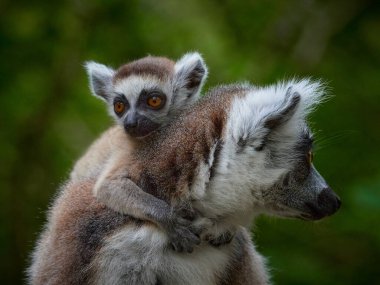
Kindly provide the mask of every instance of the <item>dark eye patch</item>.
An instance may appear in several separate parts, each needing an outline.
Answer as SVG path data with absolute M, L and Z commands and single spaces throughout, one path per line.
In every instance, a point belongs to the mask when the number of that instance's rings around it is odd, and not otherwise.
M 120 95 L 120 94 L 116 96 L 113 101 L 113 109 L 115 113 L 118 117 L 122 117 L 129 108 L 130 107 L 128 101 L 125 97 L 124 95 Z
M 143 89 L 140 93 L 139 97 L 137 101 L 137 105 L 141 108 L 150 109 L 148 105 L 147 107 L 147 102 L 149 98 L 154 97 L 159 97 L 162 101 L 163 102 L 161 107 L 155 110 L 159 110 L 161 109 L 165 106 L 167 97 L 160 89 L 154 88 L 152 89 Z
M 120 93 L 114 93 L 117 95 L 114 97 L 113 104 L 114 104 L 118 102 L 121 102 L 125 104 L 126 106 L 126 107 L 130 108 L 128 107 L 130 106 L 128 101 L 124 94 Z

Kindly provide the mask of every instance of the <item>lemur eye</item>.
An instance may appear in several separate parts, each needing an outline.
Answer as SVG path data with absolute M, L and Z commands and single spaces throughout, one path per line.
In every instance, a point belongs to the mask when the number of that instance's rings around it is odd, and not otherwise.
M 312 151 L 309 151 L 307 156 L 309 164 L 312 164 L 314 157 L 314 155 Z
M 122 102 L 118 101 L 114 103 L 114 109 L 115 113 L 119 115 L 123 113 L 125 110 L 125 104 Z
M 147 99 L 147 104 L 150 108 L 154 109 L 158 109 L 162 107 L 164 103 L 164 101 L 160 96 L 154 95 Z

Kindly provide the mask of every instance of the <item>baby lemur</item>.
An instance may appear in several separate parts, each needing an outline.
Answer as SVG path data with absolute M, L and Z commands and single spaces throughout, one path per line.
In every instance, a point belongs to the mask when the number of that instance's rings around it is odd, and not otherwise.
M 101 64 L 90 62 L 86 64 L 92 93 L 106 102 L 110 113 L 115 119 L 118 125 L 105 133 L 100 139 L 96 141 L 83 158 L 78 161 L 71 174 L 71 182 L 90 177 L 98 177 L 94 190 L 94 195 L 99 201 L 115 211 L 155 223 L 166 231 L 174 250 L 192 252 L 194 244 L 200 243 L 199 235 L 202 228 L 198 222 L 198 227 L 191 222 L 195 214 L 192 210 L 189 203 L 178 204 L 173 208 L 170 204 L 139 187 L 130 180 L 132 174 L 138 172 L 132 155 L 154 131 L 164 126 L 187 107 L 196 101 L 207 76 L 207 68 L 201 56 L 197 53 L 187 53 L 177 63 L 166 58 L 149 56 L 124 65 L 115 71 Z M 210 238 L 210 242 L 216 245 L 229 241 L 229 235 L 224 235 L 216 239 Z

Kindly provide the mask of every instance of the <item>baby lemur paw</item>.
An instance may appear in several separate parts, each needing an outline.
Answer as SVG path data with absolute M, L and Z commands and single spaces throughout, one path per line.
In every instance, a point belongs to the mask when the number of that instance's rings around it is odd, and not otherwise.
M 231 231 L 228 230 L 217 236 L 215 236 L 211 234 L 205 236 L 205 240 L 209 242 L 212 246 L 218 247 L 230 243 L 234 237 L 235 233 Z
M 185 219 L 181 217 L 177 217 L 172 220 L 171 228 L 168 232 L 169 240 L 170 246 L 171 244 L 172 249 L 178 252 L 186 252 L 191 253 L 196 245 L 199 245 L 201 241 L 200 234 L 197 229 L 192 227 L 192 221 Z

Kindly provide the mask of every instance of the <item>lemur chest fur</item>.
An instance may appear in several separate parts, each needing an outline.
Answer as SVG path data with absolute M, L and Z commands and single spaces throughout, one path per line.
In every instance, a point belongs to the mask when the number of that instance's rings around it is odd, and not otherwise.
M 191 254 L 183 254 L 174 252 L 167 247 L 167 236 L 155 226 L 151 224 L 144 224 L 138 227 L 130 224 L 107 238 L 92 266 L 102 268 L 96 277 L 96 284 L 119 284 L 125 274 L 131 271 L 143 273 L 145 280 L 141 280 L 149 284 L 154 284 L 154 280 L 158 280 L 163 284 L 182 284 L 187 285 L 197 284 L 201 285 L 212 284 L 218 284 L 218 279 L 224 272 L 236 246 L 234 243 L 218 248 L 212 247 L 206 243 L 201 245 Z

